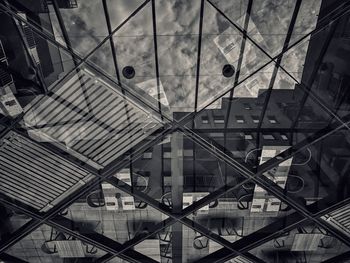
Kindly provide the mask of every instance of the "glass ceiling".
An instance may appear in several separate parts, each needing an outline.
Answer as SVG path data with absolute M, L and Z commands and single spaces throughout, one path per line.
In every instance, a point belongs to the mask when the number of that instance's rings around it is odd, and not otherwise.
M 0 262 L 141 262 L 177 263 L 182 262 L 280 263 L 350 262 L 350 188 L 347 176 L 350 165 L 350 92 L 350 2 L 342 0 L 88 0 L 0 0 L 0 225 Z

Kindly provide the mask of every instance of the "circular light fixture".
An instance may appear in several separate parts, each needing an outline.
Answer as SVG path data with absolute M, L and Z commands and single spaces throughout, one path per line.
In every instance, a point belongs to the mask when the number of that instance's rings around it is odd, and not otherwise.
M 235 72 L 235 68 L 231 65 L 229 64 L 227 64 L 223 66 L 222 73 L 224 77 L 229 78 L 233 76 Z
M 124 77 L 128 79 L 132 79 L 135 75 L 135 69 L 131 66 L 127 66 L 123 68 L 122 73 Z

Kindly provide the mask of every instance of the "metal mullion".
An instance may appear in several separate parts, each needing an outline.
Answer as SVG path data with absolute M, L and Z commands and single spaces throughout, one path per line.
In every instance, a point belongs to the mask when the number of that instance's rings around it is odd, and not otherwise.
M 240 50 L 239 58 L 237 64 L 236 72 L 235 76 L 234 85 L 230 92 L 229 98 L 230 102 L 228 108 L 226 117 L 225 122 L 225 130 L 227 129 L 229 117 L 231 110 L 231 105 L 233 97 L 234 89 L 238 84 L 240 73 L 242 63 L 246 44 L 246 33 L 248 29 L 250 18 L 251 9 L 253 4 L 253 0 L 249 0 L 247 7 L 243 31 L 244 29 L 245 34 L 243 34 Z
M 205 4 L 204 0 L 201 0 L 200 12 L 199 23 L 199 27 L 198 31 L 199 31 L 198 37 L 197 56 L 197 64 L 196 73 L 195 100 L 194 111 L 197 112 L 198 100 L 199 82 L 200 68 L 201 58 L 202 38 L 203 24 L 204 10 Z
M 156 75 L 156 79 L 158 98 L 158 106 L 159 114 L 161 115 L 161 119 L 163 119 L 162 114 L 162 109 L 161 107 L 162 105 L 160 101 L 160 86 L 159 67 L 158 50 L 157 35 L 156 16 L 155 4 L 155 0 L 151 0 L 152 14 L 152 20 L 153 34 L 154 50 Z

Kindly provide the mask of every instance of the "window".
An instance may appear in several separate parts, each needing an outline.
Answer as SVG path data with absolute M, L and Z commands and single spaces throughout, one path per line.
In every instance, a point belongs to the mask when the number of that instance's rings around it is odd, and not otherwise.
M 238 123 L 245 123 L 245 120 L 243 116 L 237 115 L 238 116 L 235 116 L 237 124 Z
M 152 159 L 152 152 L 145 152 L 143 155 L 143 159 Z
M 286 141 L 288 140 L 288 137 L 286 135 L 282 134 L 281 133 L 281 138 Z
M 214 123 L 219 124 L 223 124 L 225 122 L 224 117 L 225 116 L 214 116 Z
M 252 140 L 253 138 L 254 137 L 250 134 L 245 134 L 245 136 L 244 134 L 245 140 Z
M 209 119 L 208 116 L 202 116 L 202 123 L 204 124 L 208 124 L 209 123 Z
M 252 109 L 249 103 L 243 103 L 243 105 L 244 109 L 249 110 L 251 110 Z
M 259 123 L 259 116 L 254 115 L 252 116 L 253 122 L 254 123 Z
M 268 116 L 268 119 L 271 124 L 276 124 L 277 122 L 276 118 L 274 117 L 276 116 Z
M 172 158 L 171 157 L 171 152 L 168 152 L 164 151 L 163 154 L 163 158 L 168 159 Z
M 183 152 L 184 157 L 193 157 L 193 150 L 191 149 L 184 149 Z
M 273 135 L 271 134 L 264 134 L 263 137 L 264 140 L 274 140 L 275 139 Z
M 214 133 L 209 133 L 209 136 L 212 137 L 224 137 L 224 133 L 218 132 Z

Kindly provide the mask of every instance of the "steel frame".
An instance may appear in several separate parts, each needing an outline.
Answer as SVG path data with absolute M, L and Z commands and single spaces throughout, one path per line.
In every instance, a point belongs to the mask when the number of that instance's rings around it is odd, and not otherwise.
M 265 179 L 260 177 L 264 172 L 274 167 L 284 160 L 288 159 L 302 149 L 319 141 L 335 132 L 347 127 L 348 123 L 343 122 L 339 127 L 332 130 L 319 132 L 314 136 L 290 148 L 290 149 L 260 166 L 257 173 L 253 174 L 250 170 L 237 163 L 223 152 L 205 143 L 198 135 L 183 127 L 192 117 L 194 118 L 200 111 L 196 112 L 187 116 L 179 122 L 174 121 L 169 125 L 170 129 L 165 130 L 159 134 L 155 141 L 137 147 L 136 155 L 134 152 L 134 157 L 139 156 L 146 149 L 154 145 L 166 135 L 177 129 L 182 130 L 188 136 L 211 153 L 223 158 L 226 163 L 236 169 L 239 173 L 247 178 L 244 182 L 236 185 L 226 185 L 183 210 L 180 215 L 173 214 L 156 201 L 146 195 L 142 197 L 142 193 L 138 193 L 113 177 L 109 178 L 114 172 L 119 170 L 124 167 L 126 163 L 130 162 L 129 157 L 116 161 L 118 165 L 113 164 L 101 171 L 97 171 L 88 166 L 84 165 L 84 169 L 91 170 L 98 178 L 92 183 L 78 191 L 70 202 L 66 200 L 43 216 L 34 211 L 28 212 L 23 205 L 14 205 L 13 201 L 2 199 L 2 202 L 8 206 L 29 214 L 33 219 L 16 233 L 9 242 L 2 243 L 0 247 L 5 248 L 10 246 L 35 229 L 43 223 L 54 224 L 58 228 L 68 233 L 73 230 L 64 227 L 66 221 L 58 217 L 57 213 L 74 202 L 78 197 L 83 195 L 103 180 L 106 180 L 124 191 L 136 197 L 146 200 L 145 202 L 156 208 L 161 212 L 168 214 L 171 218 L 160 223 L 155 227 L 155 231 L 148 234 L 147 236 L 153 235 L 156 231 L 160 231 L 159 226 L 170 225 L 178 221 L 202 233 L 223 245 L 231 253 L 230 256 L 240 254 L 246 257 L 250 256 L 248 253 L 242 254 L 242 247 L 235 245 L 238 241 L 232 244 L 221 237 L 202 227 L 186 217 L 196 210 L 215 200 L 219 197 L 231 191 L 245 182 L 253 180 L 260 185 L 270 189 L 273 194 L 293 207 L 298 215 L 303 214 L 299 220 L 303 222 L 309 220 L 314 221 L 327 229 L 344 242 L 348 243 L 343 236 L 330 226 L 319 220 L 319 218 L 323 213 L 327 213 L 335 209 L 334 207 L 326 209 L 322 211 L 316 209 L 312 210 L 313 206 L 303 207 L 290 198 L 285 196 L 279 187 L 270 182 Z M 89 243 L 94 244 L 102 249 L 111 253 L 111 255 L 121 255 L 133 246 L 146 238 L 145 235 L 141 235 L 133 240 L 129 241 L 122 245 L 115 244 L 113 248 L 109 247 L 111 240 L 105 240 L 100 236 L 93 236 L 88 237 L 73 231 L 72 233 Z M 69 72 L 67 76 L 84 63 L 86 63 L 91 66 L 87 59 L 106 41 L 111 41 L 113 35 L 121 26 L 127 22 L 128 18 L 119 27 L 114 30 L 95 48 L 84 58 L 80 58 L 73 50 L 65 50 L 79 61 L 76 67 Z M 263 66 L 281 59 L 284 53 L 293 47 L 292 44 L 280 54 L 274 58 L 268 55 L 271 61 Z M 132 15 L 131 17 L 144 7 L 149 1 L 145 1 Z M 138 98 L 132 92 L 128 91 L 132 97 L 142 101 L 142 99 Z M 11 16 L 19 20 L 19 17 L 7 10 Z M 159 114 L 164 117 L 159 109 L 152 109 Z M 243 31 L 243 35 L 253 42 L 247 34 Z M 341 204 L 343 200 L 337 200 L 336 204 Z M 50 36 L 45 37 L 50 41 L 56 42 L 48 37 Z M 51 146 L 49 146 L 51 150 L 58 151 Z M 248 78 L 236 83 L 238 85 Z M 261 69 L 257 69 L 250 77 Z M 226 92 L 233 92 L 233 88 Z M 206 0 L 212 5 L 211 0 Z M 146 103 L 147 108 L 152 108 Z M 157 58 L 155 63 L 159 64 Z M 41 35 L 40 30 L 36 31 Z M 21 115 L 14 123 L 20 119 Z M 129 260 L 133 261 L 133 256 Z M 200 50 L 197 55 L 200 56 Z M 59 218 L 58 222 L 54 220 Z M 34 30 L 35 26 L 31 25 Z M 102 242 L 106 241 L 107 245 Z M 62 45 L 61 48 L 66 49 Z M 320 208 L 319 204 L 316 208 Z M 286 230 L 282 230 L 279 234 Z M 104 244 L 106 247 L 102 248 Z

